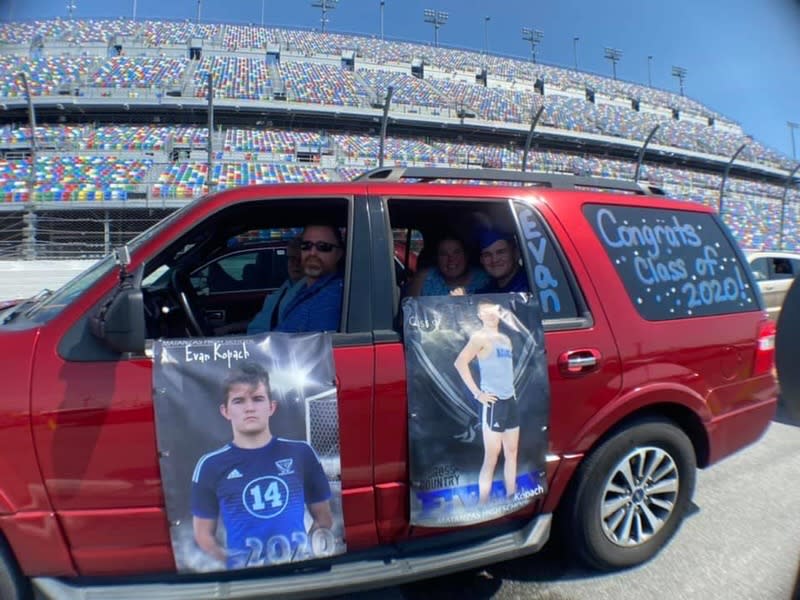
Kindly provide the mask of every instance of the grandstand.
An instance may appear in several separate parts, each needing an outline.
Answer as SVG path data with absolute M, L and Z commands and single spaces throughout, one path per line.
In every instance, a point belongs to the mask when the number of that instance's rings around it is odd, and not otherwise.
M 161 21 L 57 20 L 0 23 L 0 258 L 92 257 L 103 254 L 186 202 L 210 191 L 252 183 L 342 181 L 379 164 L 379 124 L 388 87 L 393 90 L 384 155 L 385 165 L 480 167 L 520 170 L 533 117 L 538 114 L 527 162 L 528 170 L 632 179 L 640 152 L 648 137 L 639 176 L 676 197 L 722 209 L 722 217 L 746 248 L 797 250 L 800 213 L 792 160 L 746 135 L 740 125 L 695 100 L 661 90 L 557 66 L 537 64 L 521 59 L 361 36 L 254 26 Z M 34 153 L 21 72 L 25 73 L 37 115 Z M 213 81 L 214 130 L 208 131 L 208 81 Z

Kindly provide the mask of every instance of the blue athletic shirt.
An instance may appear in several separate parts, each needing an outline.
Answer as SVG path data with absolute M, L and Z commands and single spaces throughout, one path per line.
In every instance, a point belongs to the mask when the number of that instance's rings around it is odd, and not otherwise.
M 508 340 L 498 337 L 493 339 L 493 347 L 485 358 L 478 357 L 478 361 L 480 377 L 480 390 L 503 399 L 514 396 L 513 377 L 513 351 L 511 345 L 497 342 Z
M 343 279 L 341 273 L 333 273 L 319 278 L 312 285 L 301 288 L 286 306 L 274 331 L 291 333 L 321 331 L 337 331 L 339 327 L 342 303 L 343 285 Z
M 279 323 L 285 314 L 286 309 L 289 305 L 296 294 L 300 292 L 305 286 L 305 279 L 301 278 L 296 282 L 292 282 L 289 278 L 276 290 L 268 295 L 265 299 L 262 308 L 248 325 L 247 330 L 247 335 L 252 335 L 271 331 L 273 315 L 276 310 L 278 311 L 276 323 Z
M 266 446 L 256 449 L 245 449 L 229 444 L 199 458 L 192 477 L 191 509 L 194 516 L 207 519 L 222 519 L 227 537 L 228 568 L 265 565 L 311 558 L 309 541 L 304 523 L 305 505 L 329 500 L 331 493 L 329 483 L 313 449 L 305 441 L 294 441 L 274 437 Z

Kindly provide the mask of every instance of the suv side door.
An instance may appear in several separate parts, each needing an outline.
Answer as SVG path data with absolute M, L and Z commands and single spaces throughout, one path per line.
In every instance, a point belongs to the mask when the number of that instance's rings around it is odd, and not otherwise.
M 549 452 L 547 474 L 550 485 L 561 462 L 568 463 L 567 468 L 574 469 L 579 457 L 563 456 L 570 451 L 581 428 L 593 413 L 616 395 L 620 384 L 620 365 L 617 347 L 595 291 L 578 289 L 577 280 L 588 280 L 586 271 L 557 220 L 545 221 L 543 208 L 502 198 L 492 201 L 516 213 L 517 233 L 531 290 L 536 290 L 543 310 L 550 390 Z M 408 417 L 404 345 L 396 324 L 395 311 L 399 301 L 391 265 L 392 234 L 384 198 L 370 197 L 369 205 L 373 236 L 372 272 L 376 286 L 373 291 L 375 338 L 375 483 L 377 528 L 382 542 L 389 542 L 415 535 L 408 527 L 409 515 Z M 546 500 L 537 504 L 537 511 L 549 512 L 564 489 L 550 489 Z M 558 304 L 554 303 L 552 282 L 559 291 Z M 558 239 L 566 239 L 566 252 Z

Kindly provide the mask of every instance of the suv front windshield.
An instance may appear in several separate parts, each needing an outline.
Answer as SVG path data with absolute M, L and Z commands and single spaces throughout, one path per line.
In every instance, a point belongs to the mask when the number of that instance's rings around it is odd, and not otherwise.
M 69 304 L 78 298 L 98 281 L 104 277 L 115 267 L 116 261 L 113 252 L 100 259 L 90 267 L 65 284 L 52 294 L 44 295 L 27 310 L 25 316 L 35 322 L 40 323 L 46 322 L 58 314 Z M 152 238 L 178 218 L 189 206 L 185 205 L 132 239 L 127 245 L 129 249 L 131 256 L 135 256 L 138 249 L 147 241 Z
M 67 306 L 108 273 L 114 267 L 116 263 L 113 255 L 108 255 L 99 260 L 86 270 L 65 284 L 54 293 L 46 296 L 40 301 L 36 303 L 25 313 L 26 317 L 37 323 L 44 323 L 59 313 Z

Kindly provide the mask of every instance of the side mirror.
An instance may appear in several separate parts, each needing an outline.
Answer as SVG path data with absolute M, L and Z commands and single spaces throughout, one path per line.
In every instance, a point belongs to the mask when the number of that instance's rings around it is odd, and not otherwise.
M 121 265 L 125 269 L 131 263 L 130 253 L 129 249 L 127 245 L 124 245 L 114 249 L 114 253 L 116 260 L 117 264 Z
M 121 276 L 120 283 L 111 295 L 97 310 L 90 318 L 90 327 L 93 334 L 112 349 L 121 353 L 144 353 L 145 346 L 146 328 L 144 314 L 144 304 L 141 283 L 143 271 L 143 265 L 133 273 Z

